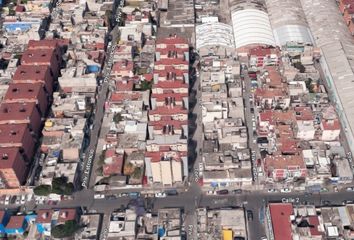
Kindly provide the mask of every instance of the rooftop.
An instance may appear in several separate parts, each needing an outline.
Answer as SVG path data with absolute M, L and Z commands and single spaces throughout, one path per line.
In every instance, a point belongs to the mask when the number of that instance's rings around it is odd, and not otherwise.
M 6 100 L 21 99 L 29 99 L 27 100 L 33 99 L 37 99 L 39 96 L 40 92 L 44 90 L 42 84 L 40 83 L 11 83 L 6 94 L 4 99 Z
M 24 64 L 33 64 L 35 63 L 44 64 L 46 65 L 50 63 L 54 54 L 54 51 L 49 49 L 35 49 L 31 50 L 26 50 L 23 54 L 21 58 L 21 63 Z
M 46 78 L 49 74 L 49 68 L 48 66 L 38 65 L 20 65 L 16 70 L 16 71 L 13 77 L 13 80 L 45 80 Z
M 9 121 L 24 120 L 29 121 L 29 117 L 31 117 L 33 113 L 33 112 L 38 111 L 36 108 L 36 103 L 32 102 L 28 102 L 30 103 L 2 103 L 0 106 L 0 121 Z
M 22 228 L 23 224 L 25 220 L 25 216 L 11 216 L 9 221 L 7 225 L 6 224 L 6 229 L 17 229 Z
M 273 230 L 274 238 L 274 240 L 292 240 L 292 232 L 290 216 L 293 214 L 293 209 L 292 204 L 274 203 L 270 203 L 269 206 L 270 211 Z

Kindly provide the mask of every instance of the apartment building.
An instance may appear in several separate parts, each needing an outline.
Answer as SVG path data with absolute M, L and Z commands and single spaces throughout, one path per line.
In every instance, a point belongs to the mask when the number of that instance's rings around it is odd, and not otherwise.
M 171 37 L 156 40 L 156 60 L 153 74 L 154 78 L 154 83 L 152 87 L 151 104 L 151 110 L 149 111 L 148 138 L 146 144 L 146 148 L 147 152 L 145 157 L 146 173 L 149 183 L 156 184 L 161 184 L 165 186 L 171 186 L 176 183 L 181 183 L 188 174 L 187 140 L 188 136 L 188 85 L 189 81 L 188 77 L 189 71 L 189 46 L 187 41 L 176 36 L 169 36 Z

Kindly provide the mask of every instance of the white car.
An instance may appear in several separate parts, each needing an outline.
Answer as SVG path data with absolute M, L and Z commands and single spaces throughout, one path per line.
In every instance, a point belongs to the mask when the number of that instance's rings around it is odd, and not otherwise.
M 105 196 L 102 194 L 95 194 L 94 197 L 94 199 L 103 199 Z
M 26 195 L 21 195 L 20 201 L 21 205 L 25 204 L 26 200 Z
M 199 162 L 199 171 L 200 173 L 203 172 L 204 166 L 203 168 L 203 163 L 201 162 Z
M 27 200 L 28 202 L 32 200 L 33 196 L 33 194 L 28 194 L 27 196 Z
M 155 197 L 158 198 L 165 198 L 166 197 L 166 193 L 164 192 L 157 192 L 156 194 L 155 192 Z
M 276 191 L 276 189 L 268 189 L 268 193 L 275 193 Z
M 9 205 L 10 199 L 10 195 L 6 195 L 4 203 L 5 205 Z
M 15 203 L 16 205 L 20 205 L 21 203 L 21 201 L 20 196 L 16 196 L 16 200 Z
M 292 190 L 288 188 L 285 188 L 281 189 L 281 192 L 284 193 L 290 193 L 291 191 Z
M 348 187 L 347 186 L 346 191 L 351 192 L 353 192 L 354 191 L 354 187 Z

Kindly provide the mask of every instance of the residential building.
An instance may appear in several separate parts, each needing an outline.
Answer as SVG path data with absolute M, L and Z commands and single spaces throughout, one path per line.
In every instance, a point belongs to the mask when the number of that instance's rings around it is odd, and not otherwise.
M 27 159 L 19 147 L 7 147 L 5 148 L 0 148 L 1 165 L 0 166 L 0 174 L 1 182 L 8 188 L 17 188 L 22 185 L 25 181 L 27 172 L 27 168 L 28 164 Z

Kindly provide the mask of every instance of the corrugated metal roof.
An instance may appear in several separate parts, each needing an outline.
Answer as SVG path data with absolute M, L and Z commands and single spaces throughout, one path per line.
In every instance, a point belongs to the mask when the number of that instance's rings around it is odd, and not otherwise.
M 354 89 L 354 41 L 347 28 L 335 2 L 331 0 L 301 0 L 302 5 L 312 33 L 317 46 L 321 48 L 322 57 L 321 62 L 327 82 L 334 96 L 333 100 L 338 114 L 344 129 L 346 129 L 346 133 L 351 150 L 354 151 L 354 140 L 353 136 L 354 124 L 354 100 L 352 96 Z
M 234 33 L 235 42 L 236 48 L 243 47 L 252 44 L 261 44 L 274 46 L 276 45 L 270 23 L 269 18 L 267 13 L 263 11 L 252 9 L 244 9 L 246 10 L 235 11 L 231 13 Z
M 196 45 L 197 49 L 199 49 L 206 46 L 223 46 L 233 48 L 234 46 L 233 30 L 231 26 L 223 23 L 206 23 L 201 25 L 197 25 L 196 28 Z
M 273 30 L 274 35 L 275 39 L 277 45 L 282 46 L 289 42 L 309 43 L 313 43 L 312 37 L 309 28 L 299 25 L 284 25 Z

